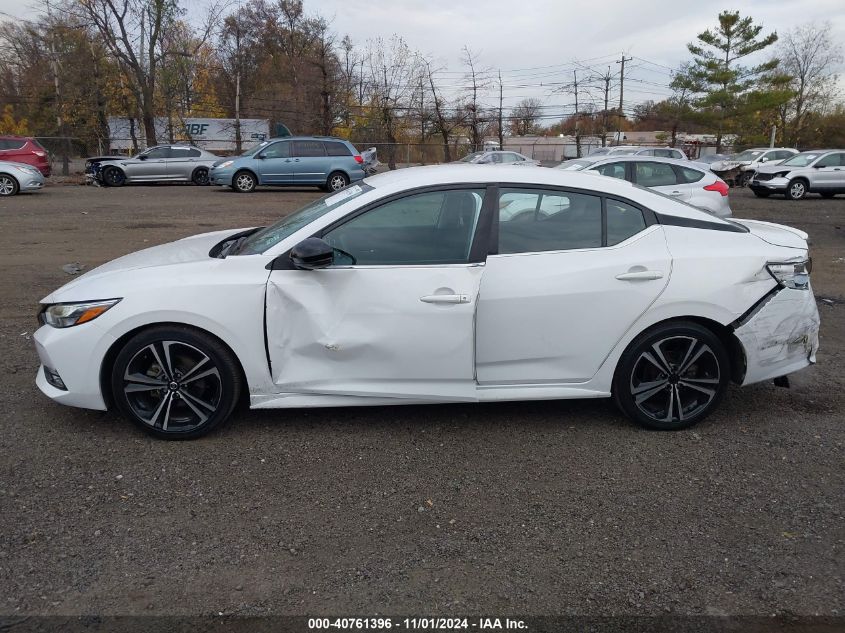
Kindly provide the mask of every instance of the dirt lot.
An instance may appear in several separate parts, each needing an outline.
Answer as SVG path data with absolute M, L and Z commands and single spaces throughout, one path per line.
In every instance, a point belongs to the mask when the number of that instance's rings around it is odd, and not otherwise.
M 102 189 L 79 186 L 51 186 L 40 193 L 2 201 L 0 360 L 4 377 L 0 398 L 0 614 L 370 614 L 377 613 L 592 614 L 843 614 L 843 445 L 845 336 L 845 199 L 757 200 L 744 191 L 731 193 L 735 215 L 792 224 L 810 232 L 815 266 L 813 277 L 823 324 L 818 365 L 794 377 L 792 390 L 765 384 L 730 391 L 719 413 L 692 430 L 676 433 L 648 433 L 623 420 L 608 401 L 584 401 L 241 413 L 222 431 L 200 441 L 180 443 L 153 441 L 113 414 L 70 409 L 51 403 L 33 384 L 37 361 L 31 340 L 38 300 L 70 279 L 60 266 L 75 261 L 91 267 L 126 252 L 200 232 L 265 223 L 317 196 L 317 191 L 260 191 L 250 196 L 190 186 Z

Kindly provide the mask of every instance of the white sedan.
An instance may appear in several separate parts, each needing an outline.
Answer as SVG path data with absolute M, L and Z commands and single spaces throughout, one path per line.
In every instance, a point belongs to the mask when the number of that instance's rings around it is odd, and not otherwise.
M 809 279 L 811 269 L 805 232 L 765 222 L 724 220 L 622 180 L 541 168 L 443 166 L 407 169 L 375 176 L 321 199 L 267 227 L 207 233 L 133 253 L 96 268 L 44 298 L 35 340 L 41 363 L 36 385 L 58 403 L 99 410 L 112 407 L 159 438 L 197 438 L 223 423 L 242 399 L 255 409 L 613 397 L 626 416 L 651 429 L 679 429 L 698 422 L 715 409 L 730 381 L 743 385 L 784 376 L 816 361 L 819 319 Z

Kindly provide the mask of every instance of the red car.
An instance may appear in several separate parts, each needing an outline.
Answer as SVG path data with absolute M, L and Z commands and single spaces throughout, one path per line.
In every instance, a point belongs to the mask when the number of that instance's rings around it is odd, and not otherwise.
M 14 136 L 0 136 L 0 160 L 29 164 L 35 167 L 46 177 L 51 176 L 51 166 L 47 151 L 33 138 Z

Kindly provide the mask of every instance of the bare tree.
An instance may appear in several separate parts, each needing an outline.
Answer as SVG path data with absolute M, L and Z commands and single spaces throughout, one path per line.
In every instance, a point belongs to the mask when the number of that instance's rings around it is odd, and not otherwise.
M 511 111 L 511 128 L 514 135 L 521 136 L 536 134 L 540 129 L 539 121 L 542 114 L 542 102 L 536 98 L 525 98 L 518 103 Z
M 834 42 L 831 33 L 831 24 L 827 22 L 822 24 L 810 23 L 795 27 L 782 38 L 776 55 L 780 60 L 779 70 L 793 77 L 790 86 L 795 95 L 784 109 L 782 121 L 790 132 L 784 131 L 784 139 L 794 146 L 799 146 L 806 127 L 806 119 L 808 111 L 822 111 L 834 100 L 837 76 L 832 69 L 842 61 L 841 47 Z
M 463 50 L 462 61 L 466 69 L 466 76 L 468 96 L 466 107 L 468 114 L 468 125 L 470 132 L 470 140 L 472 151 L 478 151 L 482 144 L 482 135 L 481 124 L 483 120 L 479 98 L 490 86 L 490 69 L 479 67 L 479 55 L 464 45 Z
M 422 64 L 425 77 L 432 96 L 432 106 L 434 118 L 433 126 L 437 133 L 441 136 L 445 163 L 452 162 L 452 156 L 450 144 L 450 139 L 455 129 L 466 123 L 462 108 L 452 108 L 453 115 L 449 116 L 449 109 L 446 101 L 437 87 L 435 81 L 436 70 L 432 69 L 430 60 L 423 59 Z

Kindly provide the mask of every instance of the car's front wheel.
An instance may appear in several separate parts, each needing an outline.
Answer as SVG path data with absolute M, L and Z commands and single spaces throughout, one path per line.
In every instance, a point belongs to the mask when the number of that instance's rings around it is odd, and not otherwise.
M 158 326 L 143 331 L 130 339 L 116 356 L 111 376 L 111 388 L 114 401 L 121 413 L 150 434 L 163 439 L 193 439 L 208 433 L 225 422 L 235 408 L 242 390 L 241 374 L 236 361 L 229 350 L 213 337 L 191 328 L 180 326 Z
M 787 198 L 794 200 L 802 200 L 808 194 L 807 182 L 801 179 L 795 179 L 789 183 L 786 194 Z
M 103 181 L 107 186 L 118 187 L 125 184 L 126 178 L 123 171 L 116 167 L 108 167 L 103 173 Z
M 729 357 L 721 340 L 705 327 L 693 322 L 678 321 L 659 325 L 645 332 L 635 339 L 622 355 L 614 378 L 613 395 L 617 404 L 627 416 L 644 427 L 660 430 L 675 430 L 688 427 L 700 421 L 714 410 L 724 395 L 730 375 Z
M 0 174 L 0 196 L 12 196 L 17 194 L 19 190 L 19 186 L 15 178 L 6 174 Z
M 254 191 L 257 184 L 255 176 L 251 173 L 247 171 L 241 171 L 236 173 L 233 179 L 232 187 L 236 192 L 243 193 L 249 193 Z

